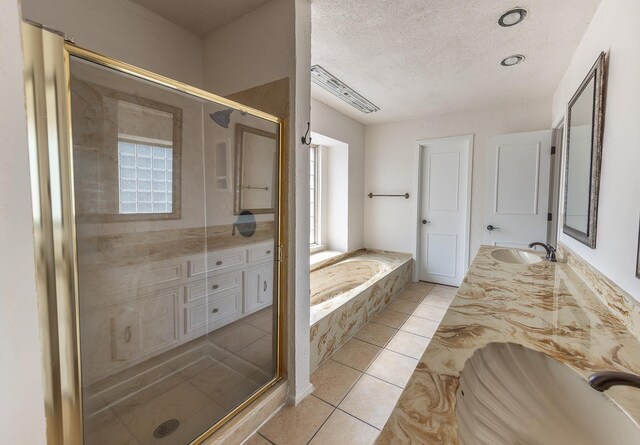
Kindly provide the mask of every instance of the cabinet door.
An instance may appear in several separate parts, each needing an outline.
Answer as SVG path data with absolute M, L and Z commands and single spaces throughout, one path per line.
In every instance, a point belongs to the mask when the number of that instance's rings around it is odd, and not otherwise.
M 268 306 L 272 304 L 273 298 L 273 265 L 269 263 L 255 268 L 245 270 L 244 309 L 245 314 L 251 313 Z
M 153 294 L 143 296 L 129 302 L 95 310 L 86 313 L 81 324 L 83 368 L 83 378 L 88 382 L 94 382 L 130 365 L 155 355 L 179 343 L 178 316 L 178 308 L 180 293 L 179 288 L 160 290 Z

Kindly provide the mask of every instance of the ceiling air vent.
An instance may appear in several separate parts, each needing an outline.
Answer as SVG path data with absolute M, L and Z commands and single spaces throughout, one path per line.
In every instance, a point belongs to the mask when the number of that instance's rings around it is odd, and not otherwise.
M 312 82 L 318 85 L 364 113 L 370 113 L 379 111 L 381 109 L 375 105 L 343 82 L 334 76 L 325 69 L 319 65 L 315 65 L 311 67 L 311 78 Z

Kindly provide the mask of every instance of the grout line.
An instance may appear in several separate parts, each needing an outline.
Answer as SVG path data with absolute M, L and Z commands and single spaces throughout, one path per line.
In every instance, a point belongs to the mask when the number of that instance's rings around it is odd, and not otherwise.
M 352 366 L 338 361 L 334 359 L 332 360 L 335 361 L 335 362 L 355 370 L 359 372 L 364 374 L 365 372 L 377 357 L 384 348 L 377 347 L 381 350 L 376 352 L 376 353 L 371 362 L 372 363 L 369 363 L 364 371 L 356 368 Z M 331 359 L 331 356 L 327 359 L 327 360 Z
M 255 434 L 256 434 L 261 437 L 269 443 L 269 444 L 274 445 L 276 444 L 270 440 L 266 437 L 261 434 L 257 431 L 256 432 Z M 249 439 L 251 437 L 250 435 Z
M 362 419 L 361 419 L 354 415 L 348 412 L 343 410 L 344 409 L 337 408 L 336 410 L 340 411 L 345 414 L 361 422 L 374 428 L 375 429 L 380 432 L 382 430 L 381 429 L 377 427 Z
M 371 377 L 375 378 L 389 384 L 398 388 L 404 391 L 405 387 L 406 389 L 406 383 L 405 386 L 401 386 L 395 383 L 385 380 L 385 379 L 372 374 L 370 374 L 367 372 L 364 373 L 364 374 Z M 411 373 L 412 375 L 415 370 L 416 369 L 415 366 Z M 417 364 L 416 362 L 416 366 L 417 368 Z
M 399 330 L 397 328 L 393 328 L 383 325 L 369 321 L 352 337 L 356 339 L 369 344 L 380 348 L 385 349 L 387 345 Z M 384 345 L 381 346 L 379 345 L 363 339 L 357 338 L 356 335 L 364 329 L 370 323 L 372 323 L 392 329 L 395 331 L 393 335 L 386 341 Z
M 347 391 L 345 394 L 336 405 L 336 409 L 338 409 L 339 406 L 353 389 L 356 385 L 361 379 L 364 374 L 364 372 L 360 372 L 360 374 L 354 383 Z
M 414 357 L 401 352 L 396 351 L 385 347 L 384 350 L 395 353 L 414 360 L 420 361 L 420 358 L 416 358 Z M 430 342 L 429 340 L 429 342 L 425 348 L 426 351 L 426 348 Z M 402 331 L 402 332 L 407 333 L 406 331 Z M 421 338 L 425 338 L 427 337 L 423 337 Z M 423 353 L 424 355 L 424 350 Z
M 326 423 L 331 416 L 337 409 L 337 408 L 325 401 L 316 396 L 316 398 L 329 405 L 332 409 L 328 416 L 327 417 L 313 434 L 311 438 L 307 441 L 307 444 L 309 444 Z M 309 395 L 313 397 L 313 394 Z

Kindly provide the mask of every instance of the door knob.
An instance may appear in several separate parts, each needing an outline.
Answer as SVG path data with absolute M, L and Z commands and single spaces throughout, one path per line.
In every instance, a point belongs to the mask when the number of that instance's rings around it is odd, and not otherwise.
M 486 226 L 487 230 L 491 231 L 495 230 L 499 230 L 499 227 L 494 226 L 490 224 L 491 225 Z
M 425 219 L 422 219 L 421 222 L 423 225 L 430 224 L 431 224 L 431 222 Z

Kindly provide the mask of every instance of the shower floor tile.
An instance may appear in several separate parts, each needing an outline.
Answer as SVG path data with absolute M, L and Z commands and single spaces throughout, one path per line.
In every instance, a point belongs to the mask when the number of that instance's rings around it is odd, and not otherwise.
M 271 322 L 272 310 L 268 307 L 206 336 L 201 337 L 129 368 L 85 388 L 85 392 L 88 396 L 85 402 L 85 433 L 88 443 L 98 445 L 187 444 L 273 378 Z M 165 438 L 155 438 L 153 432 L 161 423 L 176 418 L 180 423 L 177 429 Z

